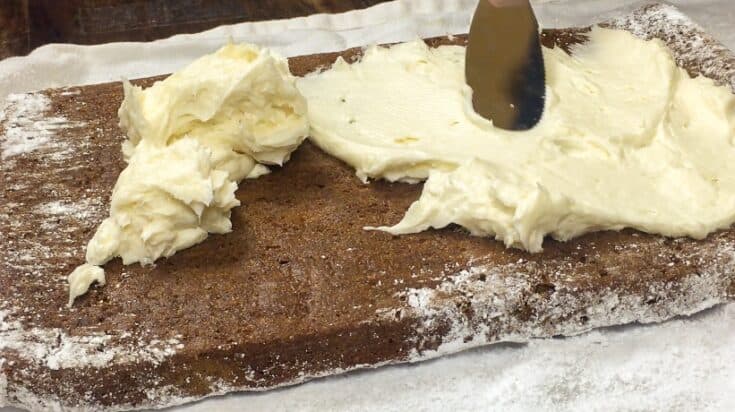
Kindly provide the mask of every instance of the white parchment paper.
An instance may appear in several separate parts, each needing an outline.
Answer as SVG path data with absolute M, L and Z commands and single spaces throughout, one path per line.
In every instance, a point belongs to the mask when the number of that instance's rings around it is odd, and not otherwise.
M 492 411 L 560 410 L 587 411 L 735 411 L 735 303 L 687 318 L 650 326 L 628 326 L 598 330 L 576 338 L 537 340 L 525 345 L 495 345 L 420 364 L 395 366 L 321 379 L 295 387 L 255 394 L 233 394 L 179 407 L 176 411 L 438 411 L 471 410 Z M 287 56 L 338 50 L 373 43 L 466 32 L 476 0 L 399 0 L 366 9 L 337 15 L 317 15 L 295 19 L 224 26 L 198 34 L 177 36 L 149 43 L 118 43 L 95 46 L 53 45 L 41 47 L 28 56 L 0 61 L 0 100 L 10 93 L 134 78 L 171 72 L 204 54 L 214 50 L 229 40 L 253 42 L 272 47 Z M 546 28 L 586 25 L 644 4 L 638 0 L 539 0 L 534 2 L 540 21 Z M 675 5 L 731 49 L 735 49 L 735 0 L 678 0 L 667 2 Z M 14 410 L 0 407 L 0 412 Z

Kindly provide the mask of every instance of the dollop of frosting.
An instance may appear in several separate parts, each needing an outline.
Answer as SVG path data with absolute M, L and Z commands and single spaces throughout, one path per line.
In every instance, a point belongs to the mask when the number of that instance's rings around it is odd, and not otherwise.
M 120 174 L 112 193 L 109 217 L 102 222 L 88 245 L 83 273 L 94 273 L 94 276 L 81 276 L 77 270 L 70 277 L 70 306 L 75 297 L 85 293 L 92 281 L 104 282 L 104 271 L 93 269 L 116 257 L 121 257 L 124 264 L 136 263 L 149 264 L 203 241 L 211 233 L 223 234 L 231 231 L 230 210 L 240 204 L 235 195 L 238 183 L 245 178 L 255 178 L 268 172 L 267 165 L 282 165 L 308 134 L 306 101 L 296 88 L 285 59 L 257 46 L 229 44 L 213 54 L 202 57 L 180 71 L 146 89 L 124 82 L 125 98 L 119 110 L 120 126 L 128 135 L 122 147 L 127 166 Z
M 106 281 L 104 271 L 101 267 L 88 264 L 82 264 L 73 270 L 68 279 L 70 286 L 68 306 L 71 306 L 76 298 L 86 293 L 92 283 L 97 282 L 100 286 L 104 286 Z
M 331 69 L 302 78 L 296 84 L 308 100 L 312 139 L 324 150 L 353 166 L 361 179 L 375 178 L 411 182 L 427 180 L 421 195 L 397 225 L 372 228 L 395 234 L 407 234 L 457 223 L 476 235 L 494 237 L 507 245 L 538 253 L 547 234 L 562 241 L 592 231 L 631 228 L 662 235 L 701 238 L 716 230 L 729 227 L 735 220 L 735 99 L 730 90 L 702 77 L 692 78 L 677 65 L 661 40 L 643 41 L 624 31 L 594 28 L 585 44 L 576 46 L 570 55 L 559 48 L 543 50 L 547 71 L 547 103 L 541 122 L 531 131 L 515 132 L 499 129 L 472 111 L 470 90 L 464 79 L 464 48 L 457 46 L 427 47 L 421 40 L 389 47 L 370 47 L 357 64 L 338 60 Z

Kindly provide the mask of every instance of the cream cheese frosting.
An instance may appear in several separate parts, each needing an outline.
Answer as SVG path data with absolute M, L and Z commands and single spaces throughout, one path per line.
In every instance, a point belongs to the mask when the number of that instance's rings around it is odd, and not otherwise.
M 86 293 L 92 283 L 96 282 L 101 286 L 105 285 L 106 281 L 104 271 L 101 267 L 88 264 L 82 264 L 73 270 L 71 274 L 68 277 L 68 281 L 70 286 L 68 306 L 71 306 L 76 298 Z
M 547 69 L 547 105 L 541 122 L 529 132 L 512 132 L 499 129 L 472 111 L 470 90 L 464 79 L 464 47 L 447 46 L 431 49 L 419 40 L 387 48 L 371 46 L 358 63 L 349 64 L 340 58 L 331 69 L 302 78 L 296 84 L 308 102 L 312 139 L 324 150 L 354 166 L 360 179 L 381 178 L 393 181 L 426 182 L 421 195 L 398 224 L 376 228 L 394 234 L 407 234 L 457 223 L 476 235 L 494 237 L 507 245 L 538 253 L 547 234 L 562 241 L 591 231 L 630 228 L 662 235 L 701 238 L 716 230 L 729 227 L 735 220 L 735 99 L 730 90 L 702 77 L 692 78 L 678 66 L 665 46 L 660 40 L 643 41 L 624 31 L 594 28 L 585 44 L 574 48 L 571 56 L 559 48 L 543 50 Z
M 203 241 L 211 232 L 221 234 L 231 231 L 230 210 L 240 204 L 235 195 L 238 183 L 245 178 L 255 178 L 268 172 L 267 165 L 282 165 L 308 134 L 306 101 L 296 88 L 285 59 L 257 46 L 229 44 L 213 54 L 202 57 L 180 71 L 146 89 L 124 82 L 125 98 L 119 110 L 120 126 L 128 135 L 122 147 L 127 166 L 121 173 L 112 192 L 109 217 L 102 222 L 87 247 L 85 263 L 69 276 L 71 305 L 75 297 L 85 293 L 93 281 L 104 283 L 104 271 L 98 267 L 115 257 L 121 257 L 124 264 L 136 263 L 147 264 Z

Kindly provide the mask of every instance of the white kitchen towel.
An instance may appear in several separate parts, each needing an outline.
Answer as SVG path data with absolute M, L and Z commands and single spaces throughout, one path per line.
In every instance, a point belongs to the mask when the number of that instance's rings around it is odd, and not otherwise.
M 11 58 L 0 61 L 0 100 L 10 93 L 73 85 L 89 84 L 168 73 L 182 67 L 195 58 L 215 50 L 231 39 L 238 42 L 251 42 L 271 47 L 287 56 L 341 50 L 349 47 L 466 32 L 476 0 L 396 0 L 365 9 L 334 15 L 322 14 L 299 18 L 223 26 L 200 33 L 175 36 L 167 39 L 144 43 L 127 42 L 88 46 L 53 44 L 38 48 L 28 56 Z M 610 15 L 618 14 L 647 2 L 639 0 L 539 0 L 534 3 L 541 23 L 547 27 L 564 27 L 586 25 Z M 678 0 L 671 1 L 730 47 L 735 49 L 735 2 L 728 0 Z

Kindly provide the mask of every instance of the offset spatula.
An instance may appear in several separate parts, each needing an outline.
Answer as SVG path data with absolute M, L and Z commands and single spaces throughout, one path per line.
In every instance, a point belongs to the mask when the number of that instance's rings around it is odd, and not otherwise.
M 473 89 L 473 104 L 476 112 L 491 121 L 497 127 L 509 130 L 527 130 L 533 128 L 541 118 L 544 109 L 545 91 L 545 71 L 539 36 L 539 25 L 528 0 L 480 0 L 471 25 L 467 50 L 465 71 L 467 84 Z

